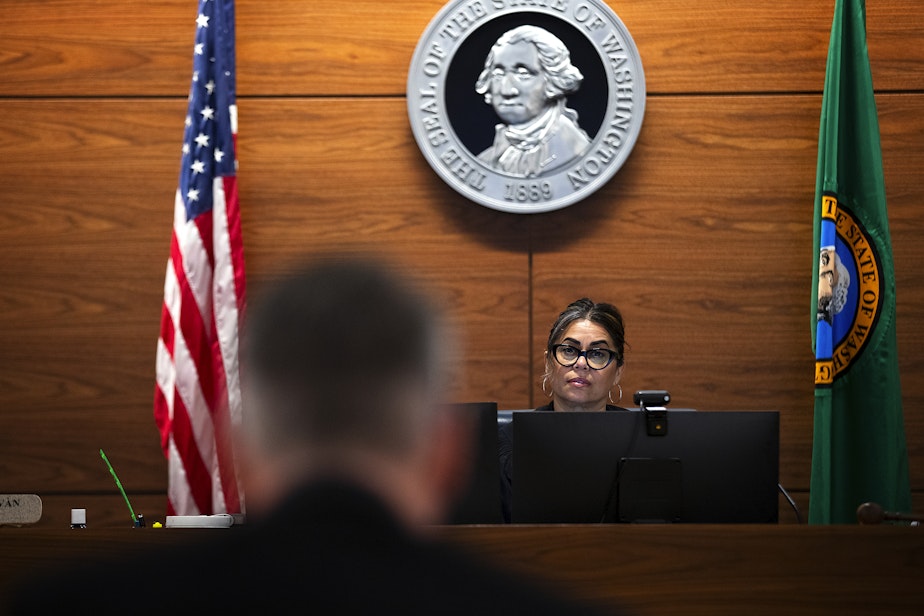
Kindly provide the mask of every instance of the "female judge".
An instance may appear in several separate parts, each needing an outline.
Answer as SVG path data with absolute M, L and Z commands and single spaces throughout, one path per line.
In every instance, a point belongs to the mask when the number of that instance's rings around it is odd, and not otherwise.
M 583 411 L 625 411 L 623 407 L 617 406 L 623 396 L 620 381 L 624 370 L 625 333 L 622 315 L 616 307 L 608 302 L 596 303 L 584 297 L 571 303 L 558 317 L 551 328 L 545 352 L 545 371 L 541 387 L 551 401 L 535 410 L 560 412 Z M 501 487 L 504 518 L 509 522 L 511 517 L 513 428 L 511 421 L 499 428 L 499 452 L 501 468 Z

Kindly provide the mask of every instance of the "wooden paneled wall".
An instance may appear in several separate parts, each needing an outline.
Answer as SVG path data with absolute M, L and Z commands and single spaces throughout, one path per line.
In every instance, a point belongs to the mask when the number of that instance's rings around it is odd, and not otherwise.
M 410 57 L 423 30 L 443 5 L 442 0 L 275 0 L 237 0 L 240 191 L 249 285 L 304 254 L 369 248 L 393 256 L 444 293 L 463 332 L 462 373 L 447 396 L 457 400 L 496 400 L 503 409 L 543 404 L 541 353 L 551 320 L 570 301 L 581 296 L 616 302 L 624 312 L 631 347 L 622 389 L 669 388 L 677 406 L 705 409 L 778 409 L 781 413 L 781 481 L 807 510 L 812 433 L 813 369 L 810 334 L 813 198 L 821 92 L 834 0 L 725 1 L 625 0 L 610 3 L 635 38 L 644 66 L 649 98 L 640 138 L 627 164 L 605 187 L 581 203 L 547 214 L 515 215 L 488 210 L 459 196 L 432 172 L 417 148 L 407 119 L 405 89 Z M 93 519 L 122 524 L 127 514 L 97 453 L 103 447 L 147 519 L 163 516 L 166 475 L 151 411 L 155 353 L 194 34 L 196 0 L 49 0 L 0 2 L 0 492 L 38 492 L 45 501 L 45 524 L 65 524 L 68 508 L 86 506 Z M 898 328 L 906 429 L 917 509 L 924 511 L 924 290 L 917 275 L 924 262 L 924 183 L 924 14 L 914 0 L 868 1 L 869 50 L 877 93 L 898 290 Z M 783 504 L 781 521 L 794 520 Z

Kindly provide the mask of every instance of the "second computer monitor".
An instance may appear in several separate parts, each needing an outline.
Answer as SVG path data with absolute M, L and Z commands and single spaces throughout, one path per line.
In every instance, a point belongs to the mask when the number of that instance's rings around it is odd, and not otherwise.
M 706 523 L 774 523 L 778 521 L 779 413 L 774 411 L 667 411 L 665 431 L 653 436 L 644 411 L 620 411 L 600 413 L 535 412 L 513 413 L 513 523 L 683 522 Z

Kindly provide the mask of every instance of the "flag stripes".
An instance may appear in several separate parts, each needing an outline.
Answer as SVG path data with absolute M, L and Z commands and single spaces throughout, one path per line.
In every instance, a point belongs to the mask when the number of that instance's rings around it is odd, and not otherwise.
M 194 62 L 178 188 L 175 194 L 173 228 L 165 279 L 160 338 L 157 347 L 154 413 L 168 467 L 168 516 L 243 512 L 243 501 L 235 467 L 232 430 L 241 419 L 238 337 L 245 304 L 244 260 L 236 175 L 236 106 L 234 102 L 234 8 L 232 0 L 200 0 Z

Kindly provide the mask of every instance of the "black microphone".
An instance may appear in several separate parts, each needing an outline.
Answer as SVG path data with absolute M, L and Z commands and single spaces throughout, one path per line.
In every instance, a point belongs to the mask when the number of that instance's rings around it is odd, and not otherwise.
M 890 512 L 884 510 L 879 504 L 872 502 L 866 502 L 859 506 L 856 513 L 858 522 L 864 525 L 870 525 L 879 524 L 885 521 L 902 521 L 911 522 L 917 524 L 924 522 L 924 516 L 909 514 Z
M 667 434 L 668 426 L 668 418 L 665 406 L 671 399 L 669 392 L 665 390 L 641 390 L 634 393 L 634 402 L 640 406 L 640 410 L 644 414 L 647 424 L 647 434 L 650 436 L 663 436 Z

